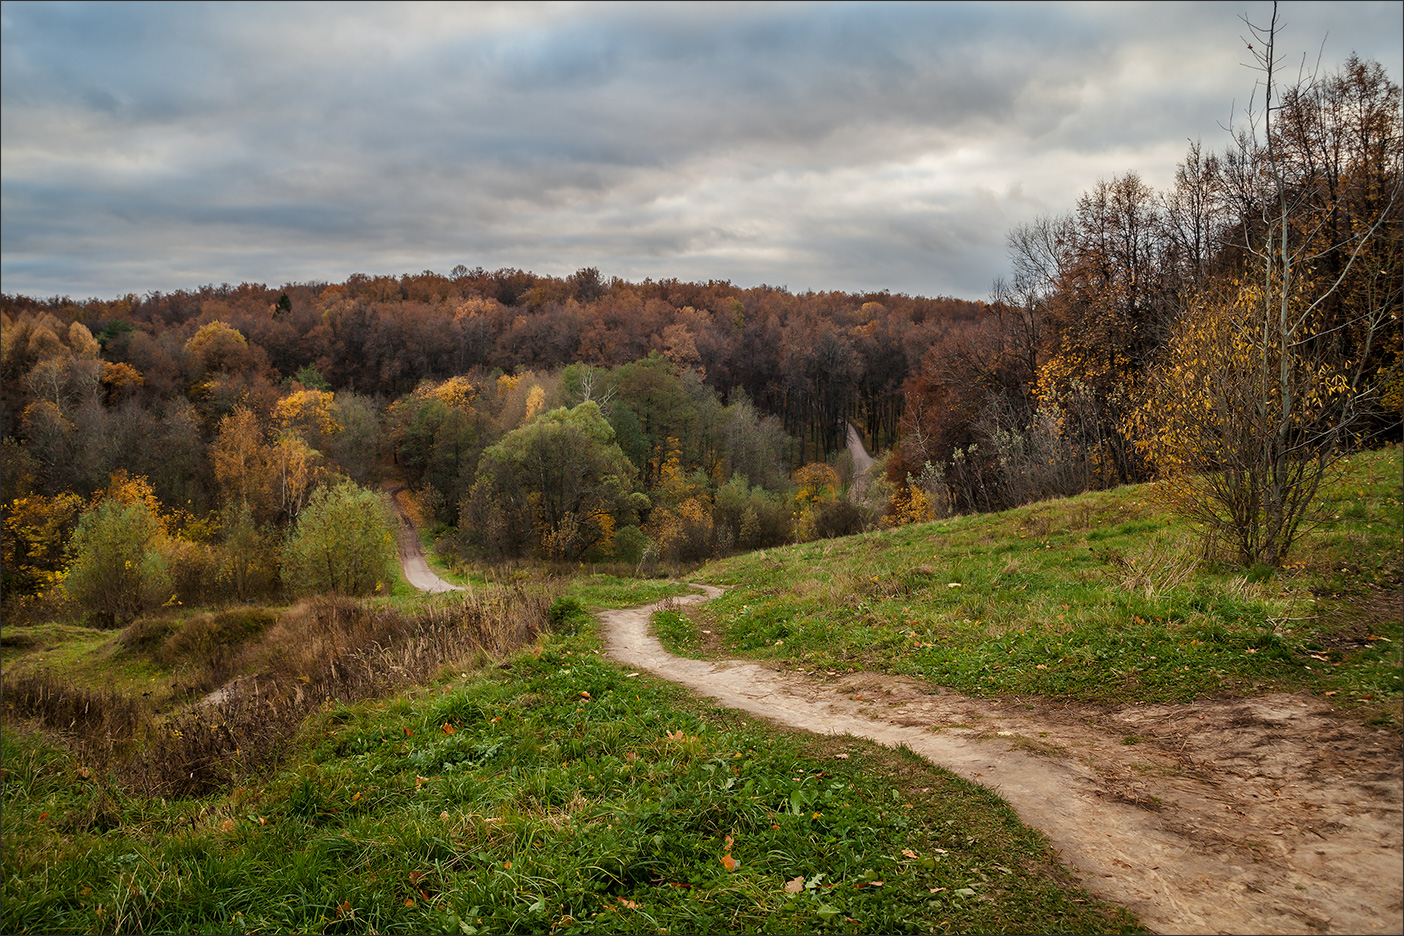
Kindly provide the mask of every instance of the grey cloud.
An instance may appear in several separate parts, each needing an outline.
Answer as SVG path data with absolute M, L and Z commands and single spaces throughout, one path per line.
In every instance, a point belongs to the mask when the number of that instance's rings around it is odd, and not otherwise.
M 982 295 L 1001 265 L 1004 230 L 1036 211 L 1065 210 L 1098 175 L 1137 168 L 1153 183 L 1168 173 L 1165 144 L 1211 134 L 1253 84 L 1240 67 L 1237 8 L 1227 4 L 946 4 L 466 6 L 260 5 L 7 5 L 2 9 L 4 289 L 80 293 L 79 281 L 137 289 L 191 286 L 178 277 L 228 266 L 246 271 L 213 279 L 340 277 L 357 268 L 385 272 L 465 261 L 564 272 L 589 263 L 613 274 L 787 282 L 794 288 L 880 288 Z M 1328 25 L 1366 43 L 1400 24 L 1398 4 L 1358 5 L 1348 23 L 1331 3 L 1289 6 L 1307 37 Z M 856 190 L 872 193 L 868 204 L 850 204 Z

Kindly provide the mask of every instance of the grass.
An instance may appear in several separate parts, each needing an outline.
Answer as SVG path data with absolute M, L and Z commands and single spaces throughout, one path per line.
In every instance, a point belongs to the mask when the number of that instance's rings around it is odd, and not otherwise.
M 675 647 L 696 649 L 702 628 L 717 634 L 721 652 L 828 670 L 870 670 L 914 676 L 972 695 L 1049 695 L 1109 703 L 1170 702 L 1280 690 L 1318 692 L 1383 723 L 1399 724 L 1400 670 L 1401 463 L 1399 447 L 1355 457 L 1322 493 L 1327 522 L 1297 548 L 1297 560 L 1281 570 L 1244 570 L 1205 558 L 1195 533 L 1158 506 L 1148 485 L 1035 504 L 995 515 L 972 516 L 734 557 L 699 570 L 697 579 L 728 586 L 727 594 L 687 616 L 661 616 L 658 629 Z
M 910 755 L 855 740 L 785 733 L 692 701 L 682 691 L 605 663 L 590 636 L 550 636 L 499 666 L 388 700 L 330 707 L 304 726 L 297 754 L 269 781 L 195 799 L 165 800 L 131 795 L 30 731 L 3 732 L 4 932 L 206 931 L 275 932 L 1129 932 L 1135 919 L 1078 891 L 1040 835 L 1022 826 L 998 798 Z
M 684 584 L 591 572 L 543 583 L 525 570 L 494 570 L 495 590 L 536 590 L 530 624 L 476 611 L 473 639 L 459 639 L 451 608 L 488 594 L 425 597 L 398 592 L 360 604 L 167 613 L 117 633 L 54 625 L 5 632 L 5 728 L 0 734 L 1 932 L 219 931 L 260 932 L 1136 932 L 1136 919 L 1081 892 L 1049 847 L 995 796 L 913 756 L 857 740 L 790 733 L 693 700 L 682 690 L 607 664 L 589 627 L 588 609 L 640 605 L 691 591 Z M 1147 488 L 1129 488 L 1013 510 L 731 558 L 692 576 L 730 587 L 723 597 L 685 614 L 665 607 L 654 623 L 676 652 L 743 654 L 803 667 L 910 674 L 974 695 L 1046 694 L 1105 702 L 1170 701 L 1281 690 L 1317 692 L 1382 725 L 1399 726 L 1401 474 L 1399 448 L 1354 459 L 1322 495 L 1329 519 L 1285 570 L 1240 570 L 1202 557 L 1193 534 L 1157 507 Z M 167 712 L 158 732 L 124 742 L 219 766 L 197 787 L 142 786 L 119 762 L 93 759 L 75 713 L 104 703 L 101 689 Z M 310 700 L 277 727 L 230 708 L 226 718 L 181 715 L 180 702 L 229 675 L 280 672 L 283 703 L 302 687 Z M 127 710 L 113 700 L 94 732 L 121 733 Z M 12 704 L 11 686 L 34 691 L 27 717 Z M 87 694 L 52 692 L 64 680 Z

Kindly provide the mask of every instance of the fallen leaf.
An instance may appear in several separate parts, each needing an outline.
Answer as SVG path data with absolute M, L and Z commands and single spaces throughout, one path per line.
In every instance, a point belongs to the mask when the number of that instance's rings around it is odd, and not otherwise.
M 803 889 L 805 880 L 802 875 L 787 882 L 784 887 L 785 893 L 800 893 Z
M 901 853 L 904 857 L 911 859 L 916 859 L 920 856 L 916 852 L 910 849 L 903 849 Z
M 441 726 L 443 733 L 450 735 L 456 732 L 455 726 L 452 723 L 446 722 Z
M 639 903 L 620 897 L 618 899 L 620 904 L 624 906 L 625 908 L 633 910 L 638 909 Z
M 413 732 L 407 727 L 402 728 L 404 735 L 408 737 L 413 736 Z
M 633 678 L 637 677 L 641 674 L 637 672 L 627 673 L 625 678 Z
M 935 887 L 929 889 L 929 893 L 933 894 L 941 892 L 946 889 L 943 887 Z
M 230 818 L 226 818 L 220 825 L 220 829 L 225 832 L 231 831 L 237 826 L 234 820 Z
M 76 772 L 79 777 L 86 780 L 90 778 L 91 772 L 89 768 L 85 766 L 78 767 Z
M 720 857 L 720 861 L 728 872 L 734 871 L 738 864 L 737 860 L 733 856 L 728 853 Z
M 849 759 L 849 755 L 845 753 L 840 753 L 835 755 L 836 759 Z
M 512 863 L 509 859 L 509 861 L 504 862 L 503 869 L 512 869 Z
M 404 905 L 407 908 L 411 908 L 415 906 L 415 901 L 411 898 L 406 898 Z
M 416 870 L 409 873 L 410 884 L 414 885 L 418 885 L 421 880 L 426 876 L 426 872 Z
M 592 698 L 589 692 L 583 690 L 579 693 L 582 698 L 588 699 Z
M 354 911 L 348 899 L 337 906 L 338 917 L 343 917 L 349 915 L 354 916 Z
M 498 716 L 490 720 L 490 724 L 494 724 L 501 721 L 503 716 Z
M 449 811 L 443 810 L 440 815 L 441 820 L 447 821 L 450 817 Z

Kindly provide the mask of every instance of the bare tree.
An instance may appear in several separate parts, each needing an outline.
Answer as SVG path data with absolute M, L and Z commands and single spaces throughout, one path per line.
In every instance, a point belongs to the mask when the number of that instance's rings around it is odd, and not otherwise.
M 1366 363 L 1385 324 L 1399 316 L 1399 291 L 1386 288 L 1354 290 L 1346 305 L 1336 301 L 1352 275 L 1364 272 L 1366 281 L 1397 279 L 1397 270 L 1362 271 L 1363 265 L 1398 252 L 1377 249 L 1383 239 L 1397 238 L 1401 175 L 1397 149 L 1371 213 L 1339 224 L 1340 204 L 1321 199 L 1319 173 L 1288 158 L 1290 142 L 1277 126 L 1283 115 L 1313 96 L 1317 77 L 1305 74 L 1285 89 L 1280 79 L 1279 18 L 1276 4 L 1269 24 L 1260 27 L 1244 19 L 1250 34 L 1245 41 L 1261 76 L 1247 120 L 1226 160 L 1226 177 L 1239 201 L 1242 272 L 1228 284 L 1202 290 L 1178 324 L 1166 367 L 1154 376 L 1148 445 L 1163 471 L 1171 497 L 1184 513 L 1204 523 L 1211 535 L 1233 544 L 1242 562 L 1279 565 L 1307 527 L 1311 504 L 1328 472 L 1352 442 L 1375 392 Z M 1343 328 L 1353 333 L 1348 355 L 1332 336 Z

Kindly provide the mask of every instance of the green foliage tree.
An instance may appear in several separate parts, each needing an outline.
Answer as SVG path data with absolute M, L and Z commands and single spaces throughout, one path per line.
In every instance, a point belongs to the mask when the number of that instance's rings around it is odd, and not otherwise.
M 109 497 L 82 516 L 71 540 L 70 547 L 73 559 L 64 582 L 65 590 L 91 617 L 108 626 L 129 621 L 143 611 L 159 605 L 170 595 L 170 575 L 160 548 L 165 537 L 160 519 L 149 503 L 141 499 L 127 501 Z
M 592 400 L 569 409 L 561 408 L 545 413 L 510 433 L 483 453 L 474 487 L 464 505 L 461 526 L 485 553 L 496 555 L 516 555 L 530 546 L 546 557 L 576 558 L 595 547 L 609 553 L 617 523 L 630 520 L 638 502 L 632 496 L 637 472 L 616 442 L 613 430 Z
M 333 593 L 356 596 L 369 594 L 385 587 L 393 577 L 395 557 L 395 522 L 381 495 L 348 482 L 331 487 L 319 488 L 309 500 L 284 551 L 282 572 L 284 584 L 294 593 Z

